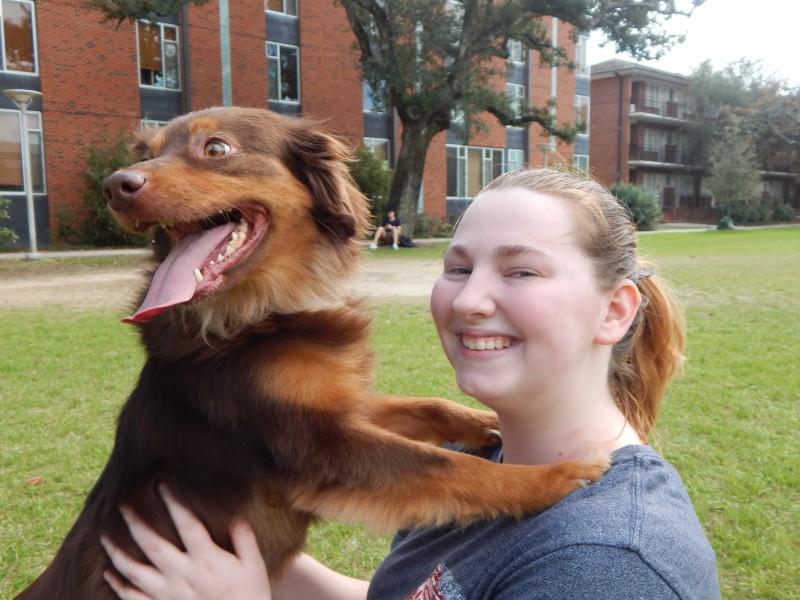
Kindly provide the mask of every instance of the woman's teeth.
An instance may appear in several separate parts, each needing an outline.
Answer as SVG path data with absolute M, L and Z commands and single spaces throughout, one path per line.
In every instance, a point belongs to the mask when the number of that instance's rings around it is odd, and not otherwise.
M 509 347 L 512 343 L 511 339 L 498 337 L 494 338 L 470 338 L 462 335 L 462 342 L 463 346 L 471 350 L 495 350 Z

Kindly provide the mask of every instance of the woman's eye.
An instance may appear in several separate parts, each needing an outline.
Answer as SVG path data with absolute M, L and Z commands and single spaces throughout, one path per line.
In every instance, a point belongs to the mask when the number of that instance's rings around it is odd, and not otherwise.
M 206 143 L 204 150 L 204 154 L 209 157 L 215 158 L 223 156 L 227 154 L 231 149 L 229 145 L 224 142 L 217 140 L 213 140 Z
M 510 275 L 513 278 L 521 278 L 519 279 L 525 278 L 536 277 L 538 273 L 528 270 L 517 270 L 511 272 Z
M 445 273 L 449 275 L 467 275 L 471 272 L 467 267 L 461 266 L 451 266 L 445 268 Z

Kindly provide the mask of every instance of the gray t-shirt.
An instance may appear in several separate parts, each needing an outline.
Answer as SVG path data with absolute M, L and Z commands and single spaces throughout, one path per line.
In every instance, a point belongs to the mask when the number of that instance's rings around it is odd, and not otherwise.
M 715 556 L 707 540 L 678 473 L 649 446 L 628 446 L 613 453 L 613 466 L 598 482 L 575 492 L 545 512 L 518 521 L 509 517 L 475 522 L 466 526 L 402 530 L 395 536 L 391 551 L 373 576 L 367 597 L 372 600 L 479 600 L 483 599 L 526 600 L 636 600 L 717 600 L 720 596 Z M 502 453 L 499 449 L 486 458 L 501 462 Z

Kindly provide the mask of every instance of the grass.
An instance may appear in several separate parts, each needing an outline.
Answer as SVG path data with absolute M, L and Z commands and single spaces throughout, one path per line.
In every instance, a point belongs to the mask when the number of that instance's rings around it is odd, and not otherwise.
M 724 599 L 787 599 L 800 597 L 800 550 L 796 528 L 800 518 L 800 454 L 798 450 L 800 383 L 800 228 L 725 232 L 663 233 L 642 236 L 641 245 L 683 299 L 689 326 L 686 374 L 669 388 L 658 433 L 662 452 L 680 471 L 718 558 Z M 121 325 L 113 310 L 94 313 L 61 309 L 0 311 L 0 409 L 4 418 L 0 450 L 0 598 L 12 596 L 40 572 L 51 559 L 103 465 L 110 449 L 116 412 L 135 381 L 142 358 L 131 328 Z M 461 399 L 439 346 L 424 302 L 372 304 L 375 321 L 374 345 L 378 358 L 376 390 L 417 395 L 438 395 Z M 327 522 L 311 531 L 311 551 L 334 568 L 367 578 L 387 550 L 388 540 L 360 529 Z M 365 260 L 439 259 L 442 246 L 396 252 L 380 250 L 366 255 Z M 0 263 L 0 278 L 15 275 L 11 270 L 50 269 L 49 264 L 21 262 Z M 83 259 L 79 264 L 64 262 L 56 270 L 106 267 L 103 261 Z

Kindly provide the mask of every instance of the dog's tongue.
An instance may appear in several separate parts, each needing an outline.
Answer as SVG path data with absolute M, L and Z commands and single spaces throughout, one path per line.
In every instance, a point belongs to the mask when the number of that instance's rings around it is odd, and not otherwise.
M 218 248 L 224 245 L 231 234 L 237 227 L 237 223 L 228 223 L 208 230 L 195 232 L 183 237 L 176 245 L 154 274 L 149 290 L 143 303 L 133 315 L 124 319 L 124 323 L 143 323 L 150 320 L 171 306 L 189 301 L 194 295 L 198 284 L 194 275 L 194 269 L 202 269 L 206 265 L 209 255 L 216 257 Z

